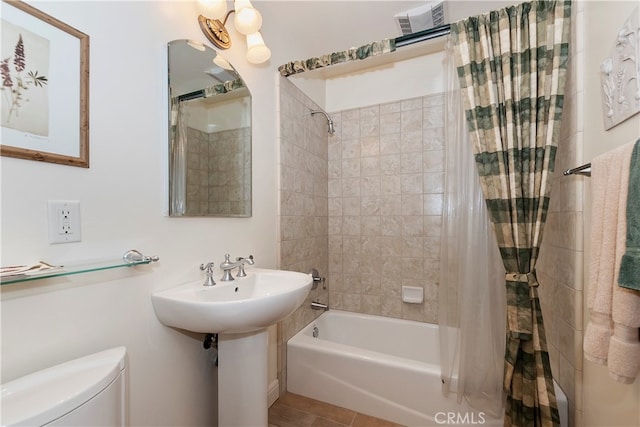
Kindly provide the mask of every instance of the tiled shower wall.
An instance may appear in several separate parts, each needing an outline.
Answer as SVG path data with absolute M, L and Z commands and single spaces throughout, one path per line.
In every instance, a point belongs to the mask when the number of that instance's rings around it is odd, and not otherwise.
M 187 128 L 187 215 L 228 215 L 239 212 L 251 213 L 251 128 L 245 128 L 209 133 L 202 132 L 193 128 Z
M 280 246 L 279 268 L 307 273 L 314 267 L 323 278 L 328 275 L 327 169 L 328 165 L 327 123 L 323 115 L 311 116 L 310 110 L 319 108 L 314 102 L 285 78 L 279 78 L 280 94 L 280 118 L 279 193 Z M 286 389 L 286 341 L 321 313 L 310 308 L 310 301 L 318 300 L 323 303 L 329 303 L 328 291 L 321 283 L 316 289 L 311 291 L 306 301 L 290 316 L 278 324 L 278 376 L 281 393 Z
M 583 71 L 584 52 L 576 34 L 583 19 L 582 7 L 577 3 L 578 7 L 573 10 L 571 51 L 568 76 L 565 89 L 565 100 L 548 216 L 537 268 L 540 285 L 539 290 L 553 374 L 569 400 L 570 427 L 582 425 L 582 388 L 583 286 L 583 188 L 585 176 L 563 176 L 562 171 L 585 163 L 582 157 L 583 133 L 581 125 L 583 90 L 579 85 L 578 73 Z
M 438 303 L 439 260 L 444 177 L 444 97 L 440 94 L 332 113 L 338 131 L 329 140 L 328 194 L 329 198 L 329 300 L 332 308 L 398 318 L 437 323 Z M 401 299 L 401 286 L 412 286 L 424 289 L 425 298 L 422 304 L 403 303 Z
M 337 309 L 436 323 L 438 310 L 439 257 L 444 179 L 444 98 L 442 94 L 330 113 L 337 133 L 328 137 L 326 120 L 319 114 L 311 117 L 310 110 L 319 107 L 286 78 L 280 78 L 280 147 L 279 166 L 280 268 L 305 272 L 315 267 L 326 280 L 328 290 L 319 285 L 299 309 L 278 325 L 278 377 L 282 393 L 286 388 L 286 341 L 321 313 L 310 308 L 310 301 L 317 300 Z M 420 304 L 404 304 L 401 299 L 402 285 L 424 289 L 424 302 Z

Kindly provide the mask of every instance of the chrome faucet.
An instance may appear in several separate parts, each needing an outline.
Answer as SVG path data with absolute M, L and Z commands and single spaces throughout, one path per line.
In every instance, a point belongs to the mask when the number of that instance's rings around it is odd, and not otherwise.
M 216 283 L 212 277 L 214 264 L 213 262 L 208 262 L 210 263 L 200 265 L 200 269 L 201 271 L 205 271 L 206 277 L 205 281 L 203 285 L 204 286 L 211 286 L 216 285 Z
M 240 257 L 236 258 L 236 262 L 230 262 L 230 255 L 226 253 L 225 257 L 225 261 L 219 266 L 223 271 L 223 277 L 220 279 L 223 281 L 230 281 L 234 280 L 234 279 L 230 271 L 237 267 L 238 267 L 237 277 L 244 277 L 247 275 L 244 269 L 244 263 L 251 265 L 255 264 L 254 263 L 254 259 L 252 255 L 247 258 Z

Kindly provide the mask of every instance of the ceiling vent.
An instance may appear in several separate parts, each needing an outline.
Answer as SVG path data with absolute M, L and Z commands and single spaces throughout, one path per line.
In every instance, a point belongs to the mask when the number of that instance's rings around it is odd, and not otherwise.
M 447 22 L 446 20 L 445 5 L 443 1 L 430 3 L 396 14 L 395 17 L 398 23 L 402 35 L 406 35 L 443 25 Z

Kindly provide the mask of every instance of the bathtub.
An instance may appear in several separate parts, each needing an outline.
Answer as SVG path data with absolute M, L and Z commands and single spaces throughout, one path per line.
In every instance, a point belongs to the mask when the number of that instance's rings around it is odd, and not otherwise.
M 455 395 L 446 398 L 441 391 L 437 325 L 370 315 L 331 310 L 324 313 L 287 342 L 287 391 L 408 426 L 468 425 L 502 426 L 502 420 L 491 417 L 485 413 L 474 410 L 465 402 L 458 404 Z M 567 426 L 567 405 L 566 398 L 560 389 L 556 387 L 562 426 Z

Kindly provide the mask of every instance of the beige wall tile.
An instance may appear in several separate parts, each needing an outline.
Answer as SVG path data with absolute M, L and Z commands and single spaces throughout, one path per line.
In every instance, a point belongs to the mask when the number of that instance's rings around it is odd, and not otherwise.
M 402 191 L 402 184 L 401 175 L 386 175 L 380 177 L 381 188 L 380 195 L 400 195 Z
M 401 152 L 401 138 L 399 130 L 396 132 L 387 134 L 383 133 L 379 138 L 380 148 L 380 155 L 396 154 Z M 399 114 L 398 119 L 399 121 Z
M 404 112 L 409 110 L 413 110 L 422 109 L 422 98 L 411 98 L 413 99 L 402 100 L 401 103 L 401 111 Z
M 361 179 L 361 196 L 375 196 L 381 194 L 381 176 L 367 176 L 362 178 Z
M 401 158 L 400 154 L 385 154 L 380 157 L 380 170 L 382 175 L 398 175 L 401 171 Z
M 381 115 L 386 114 L 395 113 L 399 113 L 401 110 L 401 102 L 393 102 L 391 103 L 382 104 L 380 105 L 380 109 L 379 111 Z
M 381 105 L 380 124 L 380 135 L 386 135 L 400 132 L 401 126 L 401 116 L 399 112 L 383 113 L 382 111 L 383 109 Z
M 399 102 L 333 113 L 342 123 L 342 130 L 328 146 L 328 198 L 329 269 L 332 273 L 331 301 L 335 308 L 358 308 L 364 312 L 423 321 L 437 321 L 437 284 L 439 280 L 439 251 L 441 228 L 444 150 L 443 111 L 444 97 L 439 95 L 434 97 L 416 98 Z M 400 287 L 402 283 L 430 287 L 425 303 L 414 306 L 401 303 Z M 334 280 L 334 272 L 343 274 Z
M 380 176 L 380 159 L 378 155 L 368 157 L 361 157 L 361 176 L 365 177 Z
M 378 113 L 370 115 L 362 115 L 360 119 L 360 136 L 364 138 L 371 137 L 376 137 L 380 134 L 380 130 L 379 117 L 377 114 Z
M 401 173 L 423 173 L 423 157 L 422 152 L 401 152 L 401 159 L 400 163 Z
M 402 111 L 401 116 L 401 133 L 416 131 L 422 131 L 422 124 L 423 114 L 421 109 L 416 109 L 414 110 L 408 110 Z
M 401 175 L 401 190 L 402 194 L 421 194 L 424 192 L 423 185 L 424 181 L 422 173 L 409 173 Z
M 307 272 L 316 267 L 321 276 L 328 277 L 328 282 L 337 287 L 342 286 L 342 258 L 332 254 L 342 247 L 343 184 L 342 179 L 342 144 L 335 140 L 329 141 L 323 124 L 319 122 L 317 131 L 305 132 L 303 126 L 282 127 L 280 146 L 281 157 L 279 198 L 280 202 L 280 253 L 279 268 Z M 312 291 L 303 305 L 280 324 L 279 332 L 280 365 L 278 369 L 281 388 L 286 388 L 286 351 L 282 351 L 283 343 L 321 313 L 310 308 L 310 302 L 315 299 L 329 303 L 329 291 L 320 286 Z M 281 79 L 281 103 L 288 112 L 305 111 L 313 104 L 298 89 L 285 79 Z M 329 248 L 329 236 L 331 236 L 331 252 Z M 288 122 L 284 116 L 280 123 Z M 303 121 L 311 124 L 315 121 Z M 357 146 L 359 158 L 359 140 Z

